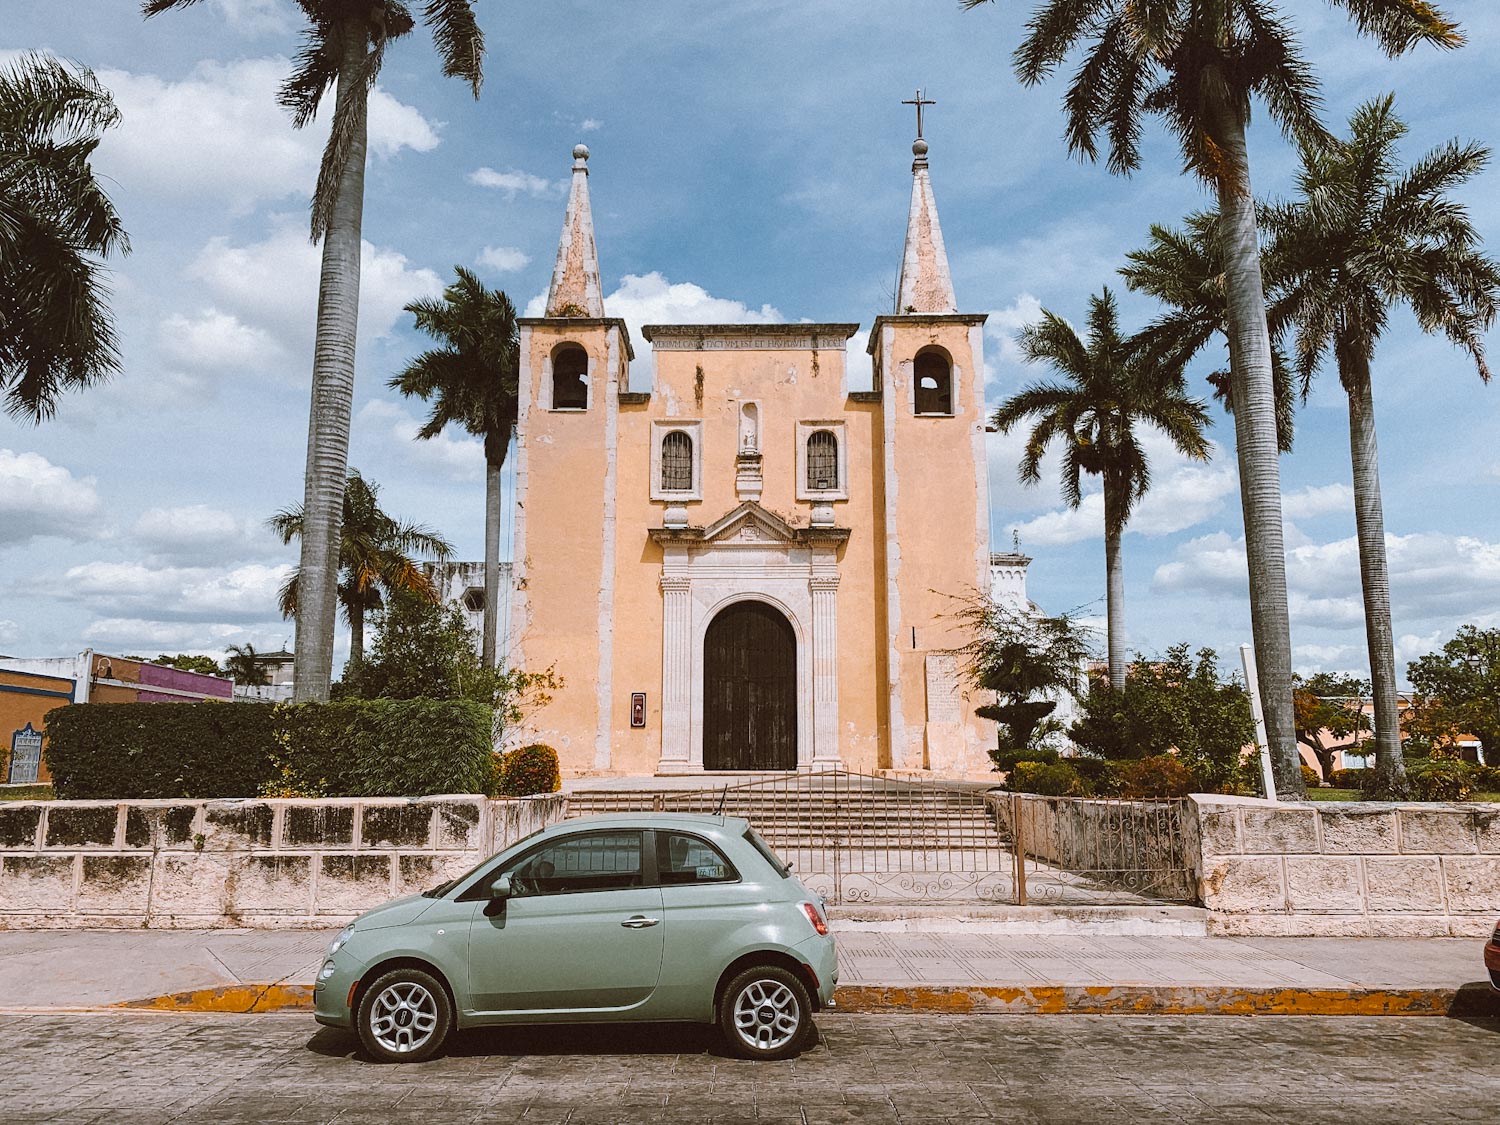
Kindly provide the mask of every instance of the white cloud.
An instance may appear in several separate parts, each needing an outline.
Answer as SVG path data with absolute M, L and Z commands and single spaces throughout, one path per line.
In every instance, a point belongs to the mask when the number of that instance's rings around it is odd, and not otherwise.
M 561 191 L 565 186 L 565 181 L 554 181 L 525 172 L 515 170 L 504 172 L 485 166 L 470 173 L 468 177 L 469 182 L 482 187 L 492 188 L 505 192 L 508 199 L 514 199 L 517 194 L 523 193 L 536 197 L 545 197 Z
M 7 644 L 12 643 L 20 637 L 21 633 L 20 627 L 17 622 L 7 619 L 0 619 L 0 643 Z
M 245 34 L 259 34 L 290 31 L 293 27 L 291 6 L 283 0 L 214 0 L 214 6 L 219 10 L 230 27 Z
M 991 312 L 985 326 L 985 335 L 999 344 L 999 357 L 1016 365 L 1024 362 L 1015 338 L 1017 331 L 1041 318 L 1042 306 L 1040 300 L 1031 294 L 1022 292 L 1011 305 Z M 988 377 L 993 380 L 993 372 Z
M 288 356 L 298 357 L 296 374 L 300 377 L 312 354 L 321 252 L 294 222 L 280 221 L 265 240 L 238 246 L 222 235 L 211 239 L 187 268 L 187 276 L 203 283 L 212 297 L 217 317 L 228 317 L 221 334 L 216 331 L 217 319 L 205 326 L 210 336 L 222 335 L 224 351 L 233 356 L 251 341 L 274 341 L 283 354 L 270 357 L 286 363 Z M 359 330 L 361 344 L 389 333 L 404 315 L 404 306 L 412 300 L 441 293 L 442 282 L 433 270 L 413 266 L 403 254 L 388 248 L 377 248 L 367 241 L 362 243 Z
M 247 371 L 279 357 L 280 345 L 263 330 L 244 324 L 234 315 L 209 306 L 190 316 L 179 313 L 170 314 L 159 326 L 158 337 L 160 353 L 167 362 L 176 364 L 189 376 L 202 371 Z
M 1308 486 L 1295 493 L 1284 495 L 1282 502 L 1283 515 L 1286 519 L 1301 520 L 1337 512 L 1351 512 L 1353 505 L 1353 493 L 1351 487 L 1345 484 L 1336 482 L 1320 486 Z
M 1451 628 L 1453 622 L 1481 620 L 1500 613 L 1500 545 L 1469 536 L 1426 532 L 1385 538 L 1394 623 L 1399 627 Z M 1289 609 L 1293 625 L 1330 630 L 1363 630 L 1363 611 L 1357 539 L 1350 537 L 1334 541 L 1299 545 L 1286 551 Z M 1244 542 L 1221 532 L 1195 539 L 1178 549 L 1176 559 L 1157 568 L 1152 587 L 1166 591 L 1190 591 L 1213 597 L 1246 597 L 1247 582 Z M 1422 636 L 1413 635 L 1412 645 L 1426 643 Z
M 517 247 L 486 246 L 480 252 L 476 260 L 478 264 L 498 272 L 512 272 L 521 270 L 531 262 L 531 257 Z
M 150 562 L 204 565 L 244 560 L 247 556 L 266 556 L 282 551 L 281 544 L 260 520 L 239 518 L 228 512 L 202 504 L 175 507 L 155 507 L 142 512 L 131 529 L 131 536 Z
M 121 70 L 100 70 L 99 79 L 111 90 L 123 116 L 120 126 L 107 132 L 97 155 L 99 168 L 129 191 L 157 198 L 190 199 L 205 207 L 227 206 L 243 214 L 260 202 L 311 196 L 331 115 L 331 99 L 317 122 L 299 131 L 276 101 L 277 91 L 293 65 L 284 56 L 223 62 L 201 61 L 186 78 L 174 81 Z M 405 148 L 427 152 L 439 142 L 435 129 L 418 111 L 377 88 L 369 100 L 369 147 L 374 155 L 388 157 Z M 254 6 L 243 6 L 248 18 Z
M 59 578 L 47 578 L 35 583 L 36 589 L 60 600 L 79 603 L 105 616 L 138 618 L 146 620 L 213 622 L 263 622 L 276 617 L 278 589 L 292 567 L 248 564 L 231 568 L 155 566 L 134 562 L 95 561 L 70 568 Z
M 0 448 L 0 546 L 16 546 L 44 536 L 75 538 L 95 537 L 101 534 L 100 519 L 102 506 L 94 477 L 77 478 L 65 467 L 54 464 L 40 454 Z
M 355 427 L 357 431 L 384 431 L 391 439 L 382 448 L 399 450 L 401 455 L 413 464 L 439 472 L 450 479 L 460 481 L 482 479 L 486 469 L 482 442 L 451 426 L 434 438 L 419 440 L 416 436 L 421 423 L 399 405 L 387 400 L 376 399 L 367 403 L 358 413 Z
M 597 119 L 591 118 L 586 118 L 580 124 L 580 129 L 586 132 L 600 130 L 603 126 L 603 122 Z
M 148 620 L 139 618 L 107 617 L 96 619 L 85 628 L 83 636 L 93 647 L 105 647 L 115 652 L 131 652 L 149 656 L 159 652 L 196 654 L 222 660 L 228 646 L 248 642 L 263 650 L 278 648 L 286 638 L 291 625 L 270 621 L 249 625 Z
M 1207 463 L 1190 460 L 1177 453 L 1167 438 L 1148 426 L 1140 435 L 1152 467 L 1152 486 L 1132 514 L 1126 532 L 1158 537 L 1185 530 L 1218 514 L 1237 487 L 1237 474 L 1231 458 L 1218 445 L 1211 443 L 1211 459 Z M 1060 507 L 1020 524 L 1019 530 L 1024 542 L 1047 547 L 1103 537 L 1104 519 L 1103 495 L 1093 480 L 1086 480 L 1082 504 L 1077 508 Z M 1057 488 L 1056 459 L 1049 458 L 1041 487 Z

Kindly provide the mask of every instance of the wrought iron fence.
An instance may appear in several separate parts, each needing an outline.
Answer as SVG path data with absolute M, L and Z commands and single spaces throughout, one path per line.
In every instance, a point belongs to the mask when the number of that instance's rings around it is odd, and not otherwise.
M 838 904 L 950 902 L 1003 903 L 1095 903 L 1190 900 L 1194 892 L 1187 862 L 1182 801 L 1141 802 L 1058 799 L 999 792 L 983 784 L 898 778 L 837 769 L 801 771 L 714 787 L 685 790 L 591 792 L 570 797 L 570 814 L 627 810 L 712 813 L 746 817 L 811 890 Z

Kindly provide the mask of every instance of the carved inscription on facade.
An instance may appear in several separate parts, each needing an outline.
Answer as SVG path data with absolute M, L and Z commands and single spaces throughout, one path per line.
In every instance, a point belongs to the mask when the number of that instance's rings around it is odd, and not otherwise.
M 927 707 L 927 721 L 933 723 L 956 723 L 962 721 L 962 697 L 959 683 L 957 654 L 950 652 L 937 652 L 927 654 L 925 661 Z

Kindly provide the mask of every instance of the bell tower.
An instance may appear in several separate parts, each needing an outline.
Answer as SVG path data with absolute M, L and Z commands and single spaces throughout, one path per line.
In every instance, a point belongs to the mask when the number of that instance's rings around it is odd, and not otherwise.
M 986 315 L 959 312 L 930 179 L 927 141 L 921 137 L 920 107 L 931 104 L 918 92 L 918 136 L 913 145 L 912 190 L 895 310 L 876 318 L 868 344 L 882 424 L 877 461 L 883 496 L 884 649 L 879 669 L 885 696 L 888 766 L 895 769 L 926 769 L 950 773 L 987 771 L 994 725 L 973 715 L 979 700 L 966 698 L 957 650 L 968 640 L 953 617 L 961 598 L 989 588 L 988 504 L 982 335 Z
M 634 354 L 624 321 L 605 314 L 589 196 L 589 149 L 581 143 L 573 148 L 570 194 L 543 317 L 518 319 L 520 355 L 516 462 L 512 665 L 535 670 L 553 668 L 568 687 L 532 717 L 532 735 L 555 746 L 567 761 L 592 763 L 593 769 L 611 769 L 611 717 L 614 652 L 612 618 L 616 569 L 616 483 L 620 393 L 628 390 L 628 365 Z

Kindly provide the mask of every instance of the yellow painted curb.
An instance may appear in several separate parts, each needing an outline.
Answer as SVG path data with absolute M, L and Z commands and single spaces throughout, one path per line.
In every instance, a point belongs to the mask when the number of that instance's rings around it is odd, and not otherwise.
M 1349 989 L 1122 986 L 849 985 L 837 988 L 837 1013 L 913 1012 L 934 1014 L 1257 1015 L 1373 1016 L 1382 1015 L 1500 1015 L 1500 995 L 1485 989 Z M 313 985 L 273 983 L 224 986 L 119 1003 L 114 1008 L 176 1012 L 253 1013 L 312 1010 Z
M 162 1011 L 251 1013 L 309 1010 L 313 1007 L 313 985 L 273 983 L 269 984 L 243 984 L 196 990 L 118 1003 L 112 1007 Z

